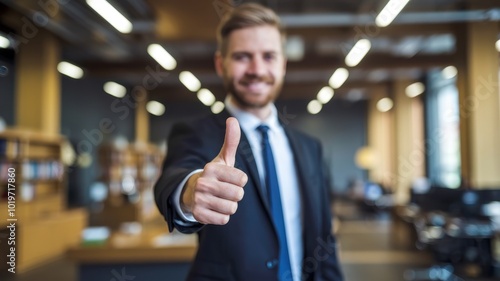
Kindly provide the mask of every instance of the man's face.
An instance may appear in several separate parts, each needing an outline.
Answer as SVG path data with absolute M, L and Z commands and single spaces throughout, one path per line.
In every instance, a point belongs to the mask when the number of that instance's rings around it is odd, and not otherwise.
M 244 108 L 261 108 L 274 101 L 278 96 L 282 86 L 285 73 L 286 61 L 283 54 L 281 36 L 277 28 L 272 26 L 257 26 L 232 31 L 228 38 L 227 52 L 225 56 L 218 54 L 216 56 L 216 63 L 217 73 L 223 78 L 225 87 L 239 105 Z

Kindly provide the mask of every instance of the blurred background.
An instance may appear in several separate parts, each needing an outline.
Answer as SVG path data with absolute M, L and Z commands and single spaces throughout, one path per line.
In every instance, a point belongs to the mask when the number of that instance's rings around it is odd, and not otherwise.
M 0 0 L 0 243 L 2 280 L 183 280 L 196 250 L 196 236 L 169 232 L 155 205 L 152 190 L 168 148 L 166 138 L 174 122 L 223 111 L 225 91 L 213 68 L 213 55 L 216 49 L 215 30 L 222 15 L 243 2 L 258 2 L 277 11 L 287 28 L 287 74 L 283 90 L 276 104 L 281 122 L 320 138 L 331 178 L 335 232 L 339 240 L 339 254 L 347 280 L 500 280 L 500 95 L 499 86 L 500 4 L 497 0 L 349 0 L 181 1 L 139 0 Z M 15 249 L 8 243 L 15 234 Z M 15 191 L 15 205 L 9 195 Z M 14 230 L 9 219 L 16 218 Z M 15 265 L 15 274 L 7 271 Z

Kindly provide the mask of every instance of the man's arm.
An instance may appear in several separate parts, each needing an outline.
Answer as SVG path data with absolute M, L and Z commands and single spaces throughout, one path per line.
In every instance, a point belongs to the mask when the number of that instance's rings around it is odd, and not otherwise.
M 179 185 L 192 171 L 184 168 L 171 168 L 168 172 L 164 169 L 162 174 L 156 184 L 154 189 L 155 193 L 155 199 L 158 209 L 163 215 L 170 231 L 173 231 L 174 227 L 183 233 L 193 233 L 199 231 L 203 226 L 202 224 L 185 220 L 177 211 L 176 206 L 180 204 L 180 202 L 175 202 L 176 197 L 174 196 L 176 189 Z

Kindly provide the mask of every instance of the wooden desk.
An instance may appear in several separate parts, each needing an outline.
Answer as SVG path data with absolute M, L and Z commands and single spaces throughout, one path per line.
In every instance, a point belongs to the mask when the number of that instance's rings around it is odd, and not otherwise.
M 102 245 L 83 245 L 70 249 L 68 253 L 69 258 L 77 262 L 79 269 L 79 281 L 108 281 L 112 279 L 119 280 L 131 280 L 133 275 L 142 280 L 156 281 L 163 280 L 185 280 L 190 263 L 196 254 L 197 244 L 197 235 L 168 234 L 165 227 L 148 228 L 143 229 L 140 235 L 132 235 L 113 233 L 107 242 Z M 131 278 L 124 278 L 125 275 Z

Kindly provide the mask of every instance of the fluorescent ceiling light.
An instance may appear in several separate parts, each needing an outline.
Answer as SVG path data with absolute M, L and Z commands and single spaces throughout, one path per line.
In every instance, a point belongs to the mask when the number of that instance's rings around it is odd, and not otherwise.
M 421 94 L 425 91 L 425 87 L 423 83 L 420 82 L 416 82 L 406 87 L 405 92 L 408 97 L 412 98 L 417 96 Z
M 213 105 L 216 100 L 215 96 L 214 96 L 210 90 L 204 88 L 200 90 L 199 90 L 197 94 L 198 99 L 204 104 L 204 105 L 209 106 Z
M 191 91 L 194 92 L 198 91 L 201 87 L 201 83 L 200 82 L 191 72 L 187 71 L 182 71 L 179 75 L 179 79 L 182 83 L 187 88 Z
M 211 109 L 212 113 L 217 114 L 223 111 L 225 107 L 224 103 L 220 101 L 218 101 L 214 103 L 211 107 Z
M 409 1 L 410 0 L 390 0 L 378 15 L 375 20 L 376 25 L 380 27 L 385 27 L 389 25 L 396 17 L 401 11 Z
M 110 81 L 111 82 L 106 82 L 103 87 L 105 92 L 109 94 L 118 98 L 121 98 L 125 96 L 126 92 L 126 88 L 123 86 L 117 83 Z
M 450 79 L 454 78 L 457 74 L 458 72 L 455 66 L 449 66 L 445 68 L 441 72 L 444 79 Z
M 338 68 L 333 74 L 329 80 L 329 84 L 333 89 L 337 89 L 340 88 L 347 79 L 349 75 L 349 73 L 347 69 L 343 68 Z
M 161 66 L 167 70 L 174 70 L 177 65 L 176 61 L 161 45 L 157 44 L 153 44 L 149 45 L 147 50 L 148 54 L 156 60 Z
M 376 106 L 379 111 L 382 112 L 386 112 L 393 108 L 393 103 L 392 99 L 385 97 L 387 98 L 382 98 L 382 99 L 378 101 Z
M 319 91 L 317 95 L 317 99 L 320 103 L 325 104 L 329 102 L 332 98 L 334 95 L 334 91 L 331 87 L 325 86 Z
M 353 67 L 359 64 L 359 63 L 364 57 L 367 54 L 371 47 L 371 42 L 367 39 L 359 39 L 347 55 L 345 59 L 345 62 L 347 66 Z
M 500 38 L 498 41 L 497 39 L 495 46 L 497 51 L 500 52 Z
M 93 9 L 102 17 L 121 33 L 130 33 L 132 30 L 132 23 L 110 4 L 105 0 L 86 0 L 87 4 Z
M 8 48 L 10 45 L 10 41 L 9 39 L 5 37 L 0 35 L 0 48 Z
M 322 104 L 317 100 L 311 100 L 307 106 L 307 109 L 310 114 L 316 114 L 320 112 L 322 108 Z
M 159 116 L 163 115 L 165 111 L 165 106 L 159 102 L 157 101 L 151 100 L 153 101 L 149 101 L 146 105 L 146 108 L 148 112 L 154 115 Z
M 82 78 L 84 73 L 82 69 L 79 67 L 70 63 L 63 61 L 58 64 L 57 68 L 60 73 L 68 76 L 75 79 L 79 79 Z

